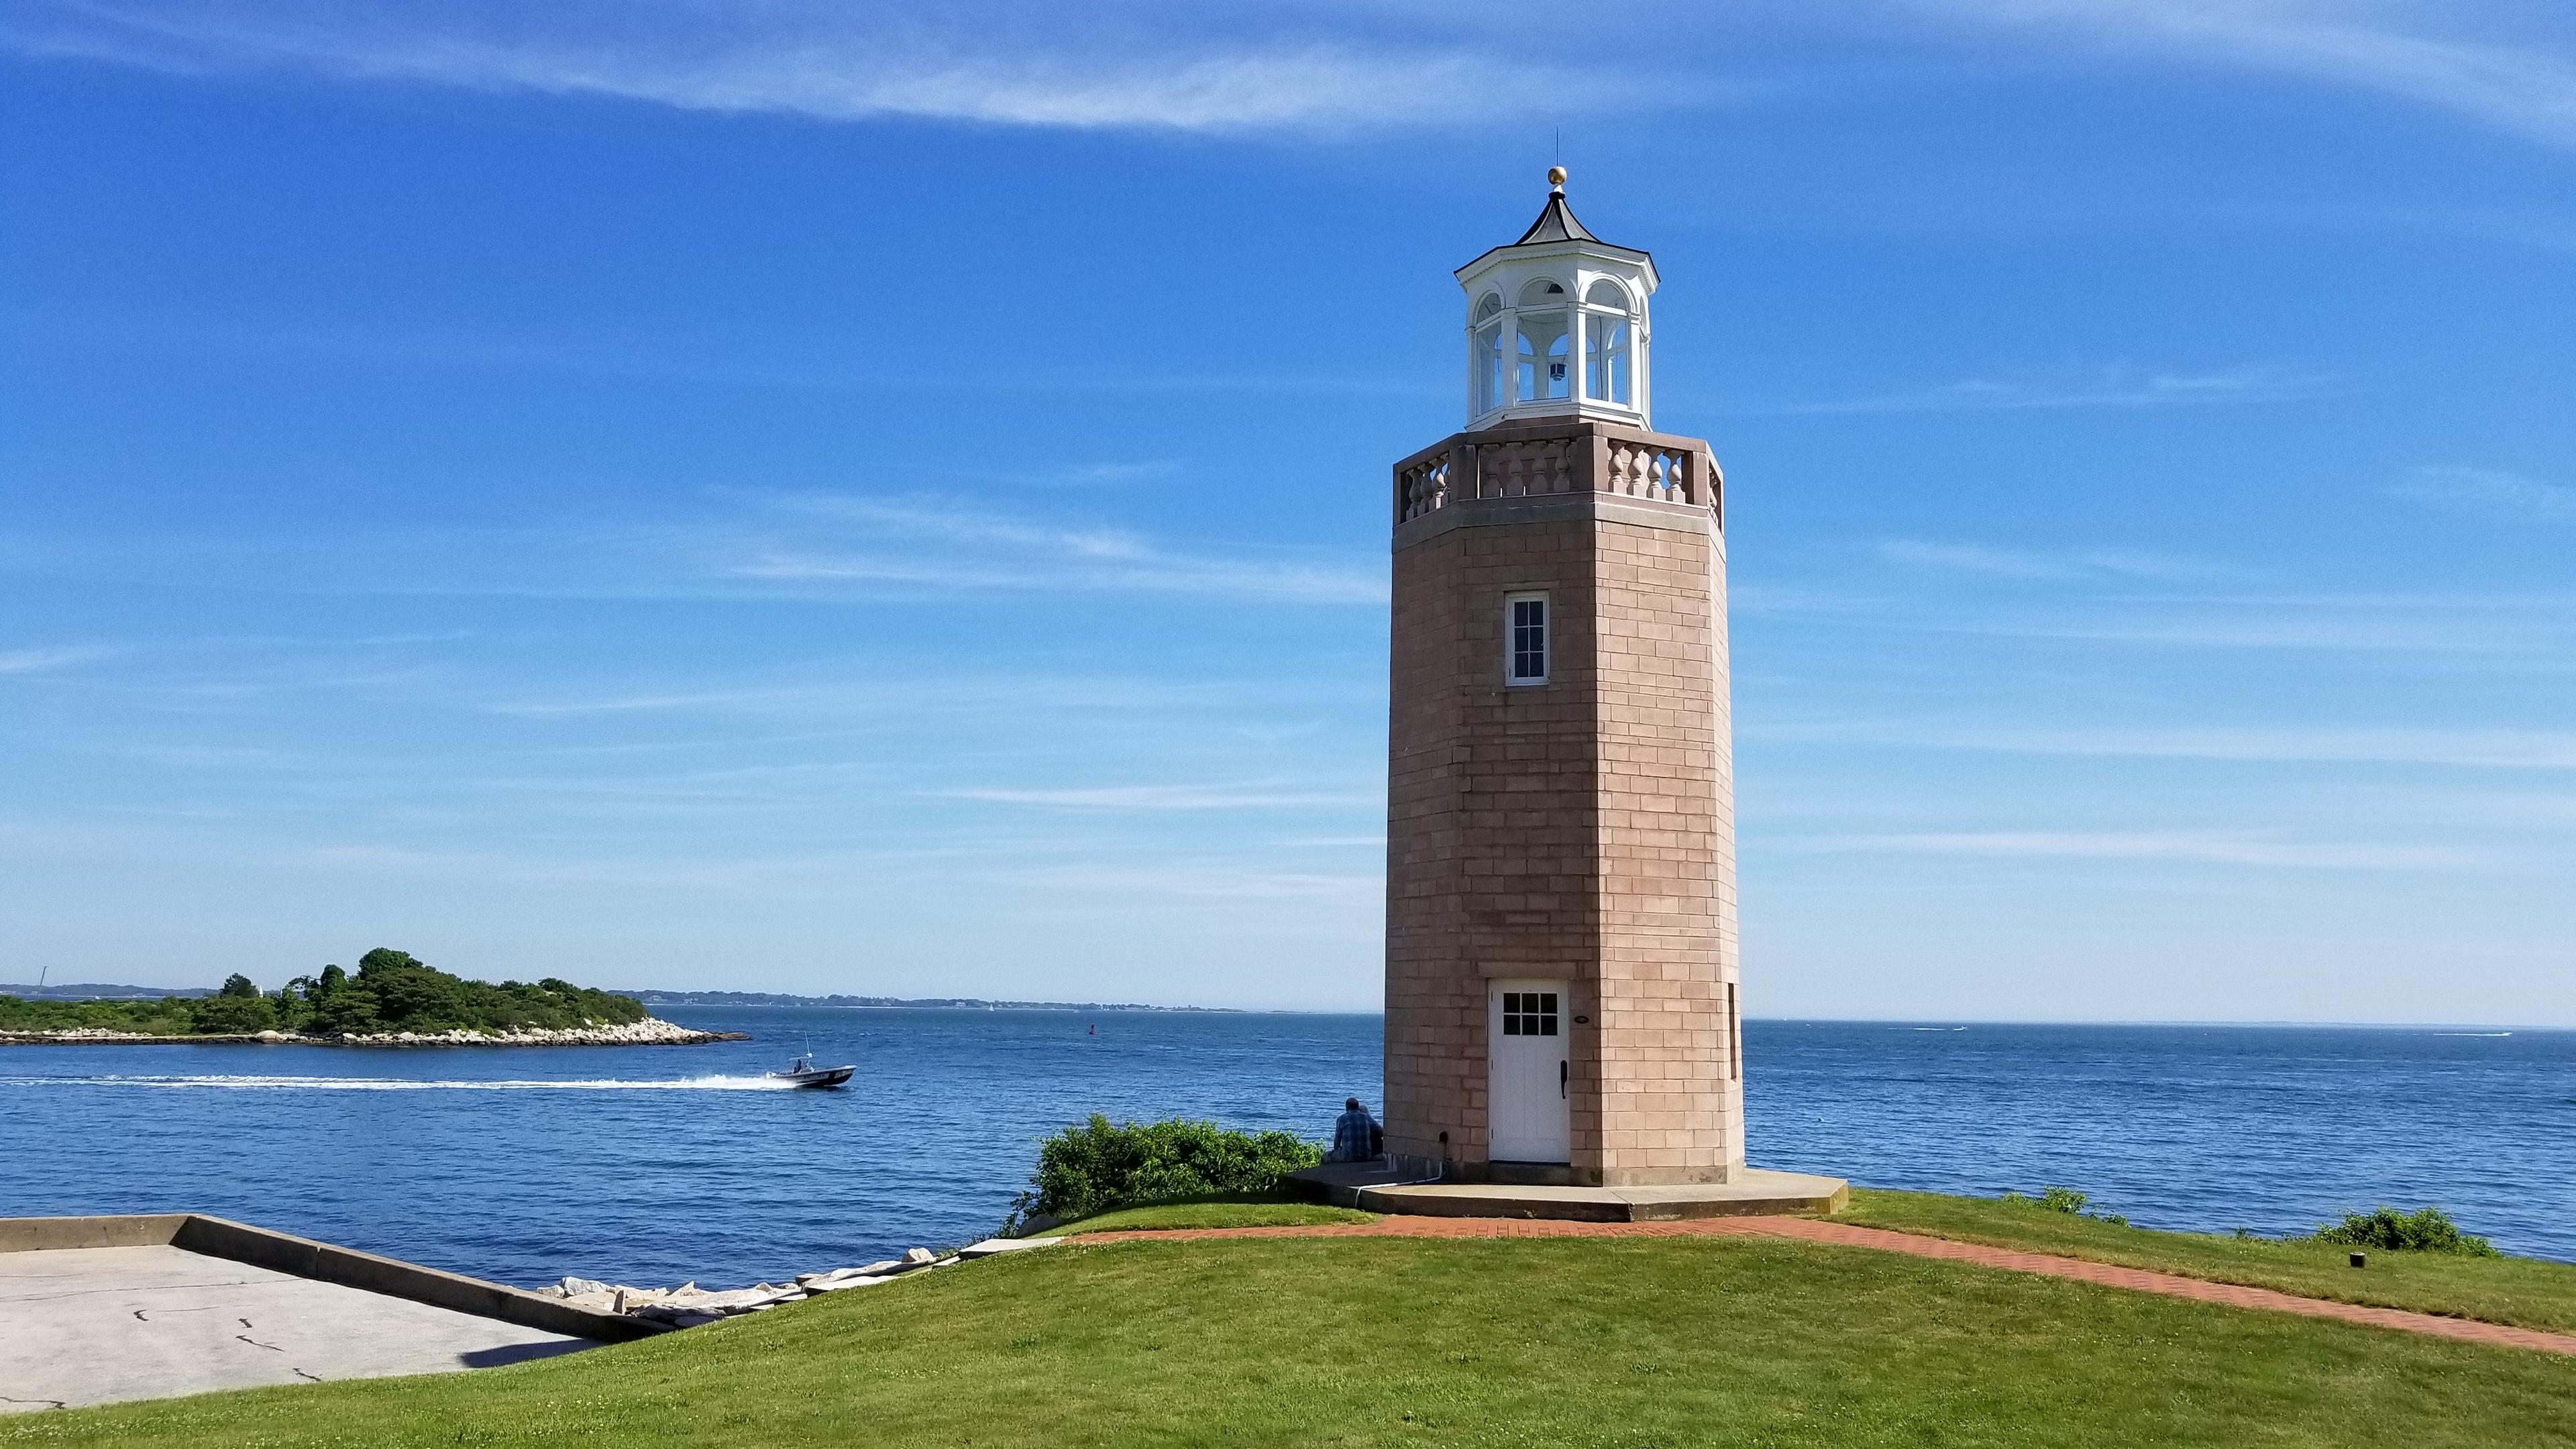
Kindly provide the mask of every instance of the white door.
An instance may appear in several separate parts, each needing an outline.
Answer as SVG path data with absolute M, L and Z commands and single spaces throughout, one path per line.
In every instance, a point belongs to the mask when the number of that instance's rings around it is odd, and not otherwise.
M 1566 986 L 1560 981 L 1503 980 L 1490 983 L 1489 1036 L 1489 1158 L 1507 1162 L 1565 1163 L 1570 1161 Z

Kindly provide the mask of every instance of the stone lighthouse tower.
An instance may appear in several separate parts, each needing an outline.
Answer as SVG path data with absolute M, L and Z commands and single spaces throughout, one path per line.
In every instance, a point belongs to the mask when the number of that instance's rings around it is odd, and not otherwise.
M 1648 253 L 1598 240 L 1570 212 L 1557 170 L 1544 209 L 1523 235 L 1463 266 L 1466 428 L 1394 466 L 1385 1132 L 1399 1166 L 1460 1179 L 1608 1187 L 1726 1183 L 1744 1174 L 1722 477 L 1705 442 L 1652 431 L 1651 300 L 1660 279 Z

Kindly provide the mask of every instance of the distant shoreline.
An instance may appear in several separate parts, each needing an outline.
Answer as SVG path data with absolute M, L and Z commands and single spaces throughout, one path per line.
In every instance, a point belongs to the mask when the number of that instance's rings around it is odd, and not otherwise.
M 180 1035 L 117 1032 L 103 1028 L 0 1031 L 0 1046 L 167 1045 L 189 1044 L 310 1046 L 358 1049 L 381 1048 L 660 1046 L 683 1046 L 752 1039 L 746 1033 L 701 1031 L 651 1017 L 630 1024 L 556 1029 L 530 1028 L 488 1033 L 459 1030 L 428 1033 L 403 1032 L 360 1034 L 310 1035 L 271 1031 L 252 1034 L 215 1033 Z
M 1252 1014 L 1240 1008 L 1189 1006 L 1160 1006 L 1138 1003 L 1119 1003 L 999 1000 L 972 998 L 904 998 L 842 995 L 808 996 L 777 993 L 715 991 L 690 992 L 613 989 L 613 994 L 628 996 L 648 1006 L 787 1007 L 900 1009 L 1022 1010 L 1215 1014 Z

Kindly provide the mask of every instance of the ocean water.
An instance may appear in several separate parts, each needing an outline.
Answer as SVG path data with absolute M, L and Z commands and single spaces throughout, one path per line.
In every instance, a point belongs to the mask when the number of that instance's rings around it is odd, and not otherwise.
M 1044 1134 L 1091 1111 L 1136 1118 L 1183 1114 L 1323 1136 L 1345 1095 L 1378 1100 L 1381 1019 L 1374 1016 L 676 1007 L 662 1014 L 696 1027 L 751 1032 L 754 1041 L 692 1048 L 348 1050 L 288 1046 L 0 1047 L 0 1216 L 196 1209 L 522 1285 L 571 1274 L 634 1283 L 738 1284 L 982 1237 L 1002 1220 Z M 2147 1226 L 2302 1231 L 2349 1208 L 2435 1202 L 2513 1251 L 2576 1261 L 2576 1033 L 1746 1022 L 1749 1137 L 1757 1164 L 1840 1174 L 1862 1184 L 1984 1193 L 2066 1184 Z M 759 1078 L 809 1041 L 819 1058 L 861 1067 L 843 1092 L 773 1090 Z

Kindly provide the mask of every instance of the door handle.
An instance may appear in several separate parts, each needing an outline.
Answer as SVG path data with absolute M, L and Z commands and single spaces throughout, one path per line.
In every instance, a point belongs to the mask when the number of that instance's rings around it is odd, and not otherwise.
M 1567 1098 L 1568 1064 L 1565 1060 L 1560 1059 L 1560 1097 L 1562 1101 Z

